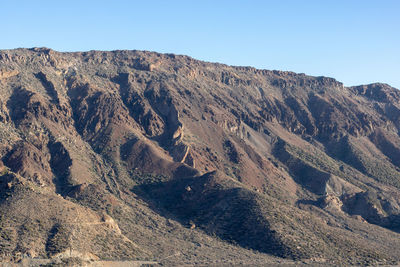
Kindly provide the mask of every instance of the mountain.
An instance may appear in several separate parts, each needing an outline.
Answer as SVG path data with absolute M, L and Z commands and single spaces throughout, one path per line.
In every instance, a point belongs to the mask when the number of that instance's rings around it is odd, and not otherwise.
M 263 265 L 308 264 L 357 265 L 396 264 L 400 259 L 400 91 L 383 83 L 348 87 L 332 78 L 308 76 L 291 72 L 260 70 L 250 67 L 236 67 L 199 61 L 186 56 L 139 51 L 129 51 L 62 53 L 45 48 L 0 50 L 0 259 L 4 262 L 30 259 L 34 264 L 49 258 L 52 263 L 77 265 L 96 260 L 131 260 L 154 261 L 166 266 L 201 265 Z

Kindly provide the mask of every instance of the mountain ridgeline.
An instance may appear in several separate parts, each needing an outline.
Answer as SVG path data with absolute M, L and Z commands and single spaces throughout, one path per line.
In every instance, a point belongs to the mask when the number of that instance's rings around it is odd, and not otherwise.
M 386 83 L 347 87 L 334 79 L 282 71 L 259 70 L 251 67 L 237 67 L 199 61 L 186 56 L 139 51 L 128 51 L 63 53 L 44 48 L 0 50 L 0 261 L 17 261 L 22 257 L 49 259 L 74 257 L 82 260 L 150 260 L 169 266 L 187 264 L 220 265 L 249 265 L 302 263 L 344 265 L 394 264 L 400 261 L 400 92 Z

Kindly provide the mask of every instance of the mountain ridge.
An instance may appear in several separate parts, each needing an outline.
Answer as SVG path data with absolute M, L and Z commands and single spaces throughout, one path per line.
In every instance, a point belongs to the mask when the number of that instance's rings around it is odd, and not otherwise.
M 53 258 L 69 249 L 80 253 L 89 252 L 91 259 L 132 259 L 159 260 L 179 252 L 179 257 L 166 259 L 164 265 L 179 265 L 183 263 L 222 264 L 221 257 L 228 262 L 273 263 L 296 261 L 318 264 L 381 264 L 398 262 L 400 198 L 400 136 L 400 91 L 383 83 L 347 87 L 333 78 L 309 76 L 292 72 L 260 70 L 250 67 L 234 67 L 222 64 L 202 62 L 188 57 L 142 51 L 98 51 L 61 53 L 45 48 L 0 50 L 0 118 L 1 196 L 1 250 L 11 256 L 2 260 L 15 260 L 21 253 L 32 257 Z
M 0 51 L 4 52 L 19 51 L 24 51 L 26 50 L 39 52 L 41 51 L 48 52 L 52 51 L 53 52 L 65 54 L 81 54 L 94 52 L 117 53 L 122 53 L 128 51 L 133 52 L 150 53 L 175 57 L 187 58 L 191 60 L 201 62 L 207 64 L 229 67 L 245 70 L 253 70 L 260 73 L 265 72 L 272 72 L 277 73 L 297 75 L 302 75 L 317 78 L 322 78 L 332 79 L 342 84 L 342 82 L 338 81 L 334 78 L 329 76 L 321 75 L 308 75 L 304 73 L 287 70 L 281 70 L 275 69 L 273 70 L 261 68 L 257 68 L 249 65 L 232 65 L 214 61 L 201 60 L 187 55 L 181 54 L 177 54 L 166 52 L 163 53 L 154 51 L 146 50 L 135 50 L 137 49 L 129 50 L 120 49 L 110 50 L 100 50 L 78 51 L 59 51 L 46 47 L 40 47 L 24 48 L 20 48 L 8 49 L 0 49 Z M 389 83 L 379 82 L 375 82 L 355 85 L 344 86 L 348 88 L 355 87 L 359 87 L 371 85 L 382 85 L 389 86 L 393 88 Z

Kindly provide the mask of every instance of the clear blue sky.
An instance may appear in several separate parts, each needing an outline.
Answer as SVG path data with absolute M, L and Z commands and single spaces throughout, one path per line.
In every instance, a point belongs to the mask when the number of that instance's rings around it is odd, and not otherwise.
M 289 70 L 308 74 L 334 77 L 348 85 L 354 85 L 375 82 L 386 82 L 400 89 L 400 0 L 277 0 L 273 1 L 241 0 L 197 0 L 132 1 L 124 0 L 102 1 L 80 0 L 25 1 L 17 0 L 2 0 L 0 7 L 0 49 L 23 47 L 45 46 L 60 51 L 134 49 L 185 54 L 198 59 L 235 65 L 244 65 L 267 69 Z

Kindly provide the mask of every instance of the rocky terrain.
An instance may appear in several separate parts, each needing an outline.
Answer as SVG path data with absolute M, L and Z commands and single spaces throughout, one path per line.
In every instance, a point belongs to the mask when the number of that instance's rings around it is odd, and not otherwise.
M 331 78 L 202 62 L 186 56 L 137 51 L 62 53 L 45 48 L 0 50 L 0 261 L 6 262 L 30 259 L 50 259 L 59 264 L 82 265 L 89 261 L 108 260 L 153 261 L 165 266 L 204 265 L 228 266 L 313 264 L 318 265 L 390 265 L 400 262 L 400 91 L 385 84 L 376 84 L 348 87 Z

